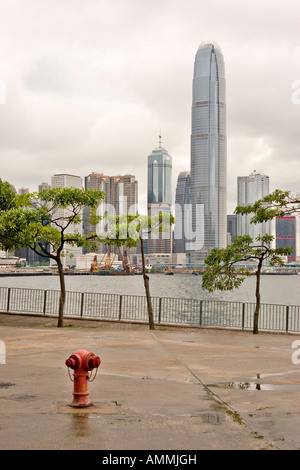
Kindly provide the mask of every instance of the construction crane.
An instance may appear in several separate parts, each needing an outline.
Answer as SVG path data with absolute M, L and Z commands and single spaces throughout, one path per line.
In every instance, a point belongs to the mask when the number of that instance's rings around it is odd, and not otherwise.
M 94 273 L 98 271 L 100 270 L 98 269 L 111 269 L 116 257 L 117 253 L 118 252 L 114 253 L 114 255 L 112 258 L 110 252 L 108 248 L 105 253 L 103 255 L 99 264 L 98 265 L 97 255 L 95 255 L 93 261 L 92 260 L 90 271 Z

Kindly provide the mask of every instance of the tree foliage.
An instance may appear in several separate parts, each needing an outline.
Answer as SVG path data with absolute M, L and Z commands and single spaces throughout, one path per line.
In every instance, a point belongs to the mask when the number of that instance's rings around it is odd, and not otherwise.
M 63 258 L 66 254 L 66 250 L 71 246 L 88 246 L 98 238 L 96 234 L 83 235 L 78 228 L 82 220 L 82 209 L 88 206 L 91 210 L 91 222 L 96 224 L 99 220 L 96 211 L 105 194 L 101 191 L 72 188 L 52 188 L 36 193 L 26 194 L 26 198 L 16 195 L 13 205 L 0 213 L 0 245 L 5 249 L 12 249 L 26 247 L 43 257 L 52 259 L 56 262 L 59 275 L 61 292 L 59 305 L 58 326 L 63 326 L 63 318 L 65 299 L 65 285 L 63 269 Z
M 251 221 L 253 223 L 261 223 L 272 219 L 276 217 L 283 217 L 285 214 L 290 215 L 300 215 L 300 194 L 293 194 L 289 191 L 285 191 L 277 189 L 275 191 L 252 204 L 244 206 L 238 206 L 235 210 L 235 214 L 253 214 Z
M 257 237 L 255 241 L 248 235 L 235 237 L 232 244 L 223 249 L 212 249 L 205 260 L 207 267 L 202 279 L 202 287 L 210 292 L 217 290 L 232 290 L 241 286 L 246 277 L 251 275 L 251 270 L 245 266 L 245 262 L 254 263 L 256 279 L 256 305 L 254 314 L 253 329 L 253 333 L 258 334 L 258 322 L 260 306 L 260 280 L 261 270 L 264 262 L 268 260 L 271 265 L 284 265 L 282 258 L 283 255 L 287 255 L 292 252 L 292 248 L 272 248 L 271 245 L 274 237 L 267 235 Z
M 3 181 L 0 178 L 0 212 L 11 209 L 12 208 L 16 206 L 16 202 L 17 196 L 16 192 L 13 189 L 10 183 Z
M 144 241 L 151 234 L 169 231 L 172 224 L 174 224 L 174 217 L 168 213 L 161 212 L 154 216 L 128 215 L 107 217 L 110 223 L 106 236 L 100 234 L 99 239 L 104 243 L 108 245 L 113 245 L 120 246 L 125 245 L 128 247 L 136 246 L 139 242 L 141 246 L 142 266 L 142 271 L 146 297 L 149 323 L 149 327 L 151 330 L 155 329 L 154 319 L 150 292 L 149 277 L 146 272 L 145 264 Z

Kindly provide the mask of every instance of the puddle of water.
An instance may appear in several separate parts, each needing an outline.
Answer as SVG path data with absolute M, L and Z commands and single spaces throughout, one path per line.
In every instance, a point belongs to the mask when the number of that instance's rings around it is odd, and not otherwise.
M 231 389 L 250 390 L 265 390 L 270 391 L 274 390 L 281 391 L 287 391 L 300 390 L 300 384 L 275 384 L 261 383 L 260 380 L 266 377 L 271 376 L 280 376 L 295 373 L 295 371 L 289 371 L 285 372 L 279 373 L 262 374 L 258 373 L 252 381 L 248 382 L 233 382 L 214 384 L 208 384 L 207 387 L 214 387 Z
M 227 382 L 229 383 L 213 384 L 208 384 L 207 387 L 214 387 L 228 389 L 250 390 L 273 391 L 287 391 L 300 390 L 300 385 L 296 384 L 262 384 L 258 382 Z

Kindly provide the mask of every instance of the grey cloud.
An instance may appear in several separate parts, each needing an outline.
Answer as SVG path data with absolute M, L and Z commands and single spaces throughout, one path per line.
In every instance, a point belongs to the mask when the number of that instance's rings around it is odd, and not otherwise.
M 52 174 L 59 170 L 71 171 L 83 176 L 92 171 L 111 173 L 129 172 L 135 174 L 140 183 L 140 199 L 145 198 L 147 156 L 158 143 L 158 131 L 162 128 L 163 144 L 173 157 L 173 176 L 174 190 L 178 173 L 189 168 L 192 75 L 194 56 L 201 41 L 212 38 L 218 41 L 224 54 L 227 84 L 228 148 L 228 207 L 234 207 L 236 199 L 236 177 L 256 169 L 270 175 L 272 186 L 296 190 L 298 186 L 300 105 L 291 103 L 292 82 L 300 79 L 299 17 L 300 4 L 295 0 L 279 4 L 270 1 L 245 3 L 232 0 L 213 0 L 206 4 L 193 0 L 156 0 L 150 2 L 143 0 L 85 1 L 63 0 L 51 2 L 51 9 L 44 8 L 44 2 L 36 0 L 14 1 L 14 8 L 7 2 L 0 20 L 2 65 L 0 71 L 0 80 L 6 81 L 7 95 L 6 105 L 0 105 L 0 139 L 1 177 L 11 181 L 16 187 L 27 186 L 34 190 L 41 181 L 50 180 Z

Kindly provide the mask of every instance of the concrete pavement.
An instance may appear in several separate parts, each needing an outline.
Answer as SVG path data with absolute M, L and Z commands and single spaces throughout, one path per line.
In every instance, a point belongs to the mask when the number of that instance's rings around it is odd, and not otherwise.
M 289 335 L 217 330 L 162 327 L 151 332 L 146 325 L 118 324 L 65 319 L 65 328 L 56 328 L 56 319 L 0 314 L 0 338 L 6 346 L 6 364 L 0 364 L 0 450 L 169 450 L 213 450 L 300 449 L 299 417 L 300 413 L 300 365 L 292 362 L 293 342 L 300 339 L 300 335 Z M 73 384 L 70 380 L 65 362 L 66 358 L 80 347 L 101 356 L 101 364 L 95 380 L 88 385 L 93 406 L 85 409 L 71 409 Z

